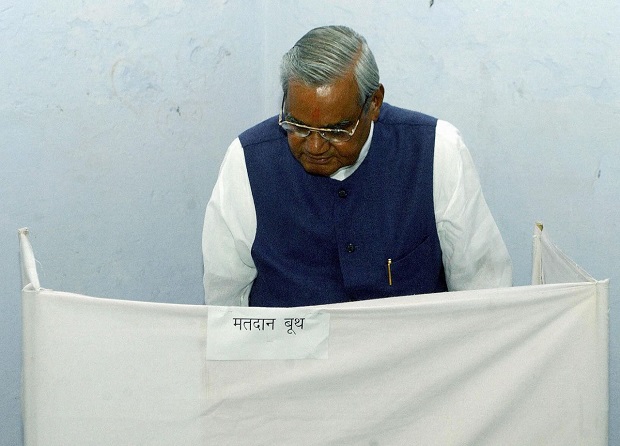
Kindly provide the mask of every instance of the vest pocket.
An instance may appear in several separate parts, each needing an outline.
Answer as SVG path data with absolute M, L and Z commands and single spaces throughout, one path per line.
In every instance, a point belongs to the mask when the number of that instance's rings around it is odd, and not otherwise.
M 444 279 L 441 277 L 443 268 L 440 249 L 434 249 L 433 237 L 427 236 L 415 248 L 400 258 L 392 258 L 387 272 L 386 279 L 387 288 L 390 295 L 399 295 L 422 294 L 443 291 L 437 287 Z M 391 285 L 388 284 L 391 278 Z

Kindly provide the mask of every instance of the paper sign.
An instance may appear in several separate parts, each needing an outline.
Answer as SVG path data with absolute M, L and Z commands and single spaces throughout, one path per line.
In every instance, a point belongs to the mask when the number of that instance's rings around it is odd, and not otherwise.
M 207 360 L 271 360 L 294 359 L 328 359 L 329 322 L 329 313 L 317 310 L 309 310 L 302 307 L 289 308 L 235 307 L 214 306 L 209 308 L 207 320 Z

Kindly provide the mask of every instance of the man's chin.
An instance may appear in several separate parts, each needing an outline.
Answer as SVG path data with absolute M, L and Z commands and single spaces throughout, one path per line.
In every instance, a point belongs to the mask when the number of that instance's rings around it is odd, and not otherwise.
M 340 168 L 332 162 L 328 163 L 313 162 L 304 160 L 301 160 L 300 163 L 306 172 L 312 175 L 323 176 L 329 176 L 336 172 Z

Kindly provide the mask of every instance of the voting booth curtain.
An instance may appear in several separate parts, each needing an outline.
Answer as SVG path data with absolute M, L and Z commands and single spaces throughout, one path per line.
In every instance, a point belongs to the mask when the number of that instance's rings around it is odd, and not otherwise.
M 25 445 L 563 445 L 606 445 L 608 416 L 608 281 L 596 281 L 558 250 L 537 226 L 534 236 L 532 286 L 411 296 L 293 309 L 250 309 L 154 303 L 99 298 L 40 288 L 27 229 L 20 230 L 23 282 L 23 416 Z

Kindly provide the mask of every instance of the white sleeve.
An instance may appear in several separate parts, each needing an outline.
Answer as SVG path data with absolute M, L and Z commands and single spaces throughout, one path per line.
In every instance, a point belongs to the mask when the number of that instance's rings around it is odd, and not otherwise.
M 202 239 L 204 270 L 205 303 L 209 305 L 247 306 L 249 293 L 257 271 L 250 253 L 256 235 L 256 215 L 242 147 L 238 137 L 230 146 L 221 165 L 218 178 L 206 208 Z
M 438 120 L 435 143 L 433 192 L 437 229 L 443 256 L 447 284 L 450 291 L 502 287 L 512 286 L 512 263 L 502 237 L 483 196 L 478 175 L 469 152 L 456 128 L 445 121 Z

